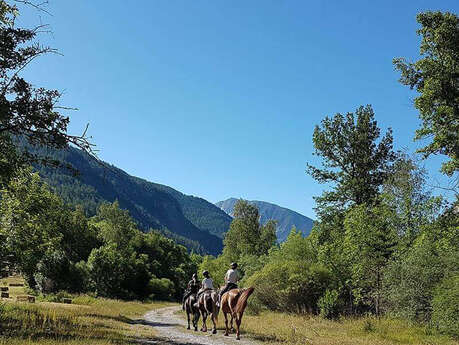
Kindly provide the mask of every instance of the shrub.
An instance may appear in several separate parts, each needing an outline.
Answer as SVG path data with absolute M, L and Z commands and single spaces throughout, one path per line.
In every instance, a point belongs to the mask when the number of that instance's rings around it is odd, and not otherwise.
M 436 287 L 432 303 L 432 324 L 436 326 L 440 332 L 459 337 L 459 276 L 458 274 L 450 278 L 445 279 Z
M 254 304 L 258 303 L 272 310 L 292 312 L 317 312 L 317 301 L 324 293 L 331 283 L 331 275 L 329 271 L 323 267 L 318 265 L 295 261 L 287 261 L 278 263 L 269 263 L 261 270 L 248 279 L 247 284 L 255 287 L 254 300 Z
M 149 284 L 149 288 L 152 294 L 150 297 L 155 299 L 164 300 L 170 300 L 174 294 L 174 285 L 172 281 L 166 278 L 163 278 L 159 279 L 155 277 L 150 280 Z
M 320 315 L 325 318 L 330 319 L 336 318 L 339 314 L 342 308 L 342 304 L 339 298 L 339 294 L 337 290 L 329 290 L 327 289 L 322 297 L 318 301 L 318 306 L 320 311 Z

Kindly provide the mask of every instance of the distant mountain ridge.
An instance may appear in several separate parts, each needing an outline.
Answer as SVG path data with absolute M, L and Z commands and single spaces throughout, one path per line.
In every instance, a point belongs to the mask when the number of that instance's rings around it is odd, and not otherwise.
M 51 150 L 31 149 L 38 153 L 49 155 L 60 161 L 71 165 L 79 171 L 79 175 L 75 176 L 65 168 L 49 168 L 41 166 L 35 167 L 47 183 L 68 203 L 76 205 L 82 205 L 89 215 L 94 215 L 99 204 L 105 201 L 111 202 L 118 200 L 121 207 L 128 210 L 142 230 L 157 229 L 162 231 L 165 235 L 174 239 L 199 253 L 219 254 L 223 247 L 223 234 L 228 230 L 232 218 L 212 203 L 198 197 L 186 195 L 170 187 L 150 182 L 140 178 L 132 176 L 112 165 L 102 166 L 80 150 L 70 147 L 62 151 Z
M 268 202 L 252 200 L 254 201 L 248 201 L 259 209 L 261 223 L 264 224 L 270 219 L 277 220 L 278 223 L 276 235 L 277 233 L 278 242 L 284 242 L 294 225 L 305 236 L 309 235 L 314 222 L 313 220 L 297 212 Z M 232 216 L 235 204 L 239 200 L 235 198 L 230 198 L 216 203 L 216 205 L 228 214 Z

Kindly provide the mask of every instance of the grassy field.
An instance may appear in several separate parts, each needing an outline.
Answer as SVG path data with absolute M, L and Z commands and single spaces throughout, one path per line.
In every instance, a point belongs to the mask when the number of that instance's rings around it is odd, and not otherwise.
M 257 316 L 245 315 L 243 321 L 242 329 L 249 333 L 256 339 L 268 342 L 295 345 L 303 344 L 326 345 L 397 345 L 402 344 L 425 345 L 459 345 L 459 342 L 445 336 L 434 334 L 428 328 L 412 325 L 402 320 L 398 320 L 382 318 L 380 319 L 368 317 L 362 318 L 350 318 L 337 321 L 325 320 L 316 316 L 306 316 L 290 315 L 281 313 L 265 312 Z
M 25 294 L 24 287 L 14 287 L 9 289 L 13 299 L 0 301 L 0 345 L 8 345 L 54 345 L 58 344 L 75 345 L 90 345 L 129 344 L 140 338 L 150 339 L 155 337 L 153 328 L 142 324 L 141 316 L 150 310 L 171 304 L 160 302 L 154 303 L 126 302 L 115 300 L 102 299 L 83 296 L 73 298 L 73 304 L 67 304 L 44 302 L 39 301 L 34 304 L 15 302 L 14 296 Z M 21 278 L 9 278 L 0 282 L 0 286 L 14 282 L 20 282 Z

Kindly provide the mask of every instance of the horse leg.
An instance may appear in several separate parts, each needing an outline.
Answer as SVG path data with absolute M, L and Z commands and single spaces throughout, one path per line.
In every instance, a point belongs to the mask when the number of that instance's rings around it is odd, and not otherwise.
M 243 313 L 238 314 L 240 315 L 236 315 L 236 339 L 239 340 L 240 340 L 240 326 L 242 319 Z
M 190 314 L 188 310 L 186 311 L 187 313 L 187 321 L 188 325 L 187 328 L 189 331 L 190 327 Z
M 207 314 L 208 313 L 204 312 L 202 314 L 203 321 L 203 325 L 201 331 L 203 332 L 207 332 L 207 328 L 206 324 Z
M 224 313 L 225 323 L 225 332 L 224 336 L 228 336 L 229 335 L 228 322 L 228 318 L 227 313 L 224 312 L 223 315 Z
M 231 323 L 230 321 L 231 328 L 230 328 L 233 333 L 235 332 L 235 330 L 233 326 L 234 315 L 232 313 L 231 316 Z
M 198 328 L 199 314 L 200 316 L 199 312 L 194 312 L 193 315 L 193 323 L 194 331 L 198 331 Z
M 217 329 L 216 318 L 215 313 L 212 313 L 211 320 L 212 318 L 213 327 L 212 334 L 217 334 Z

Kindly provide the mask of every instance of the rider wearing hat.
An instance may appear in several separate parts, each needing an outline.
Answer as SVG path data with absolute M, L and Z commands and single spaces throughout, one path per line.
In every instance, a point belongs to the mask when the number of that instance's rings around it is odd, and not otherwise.
M 182 300 L 182 309 L 184 309 L 184 304 L 186 300 L 190 295 L 198 293 L 198 291 L 200 288 L 200 283 L 198 280 L 197 274 L 195 272 L 192 276 L 192 279 L 188 282 L 187 289 L 185 292 L 185 293 Z
M 238 283 L 239 277 L 237 267 L 238 267 L 237 263 L 233 262 L 230 266 L 231 267 L 226 273 L 224 278 L 225 282 L 225 285 L 223 289 L 219 292 L 219 298 L 218 300 L 220 301 L 222 295 L 228 291 L 232 289 L 234 289 L 238 288 L 237 281 Z
M 214 289 L 213 285 L 213 281 L 210 277 L 210 275 L 208 271 L 206 270 L 202 272 L 202 274 L 204 277 L 201 284 L 201 288 L 198 293 L 198 297 L 205 291 Z

